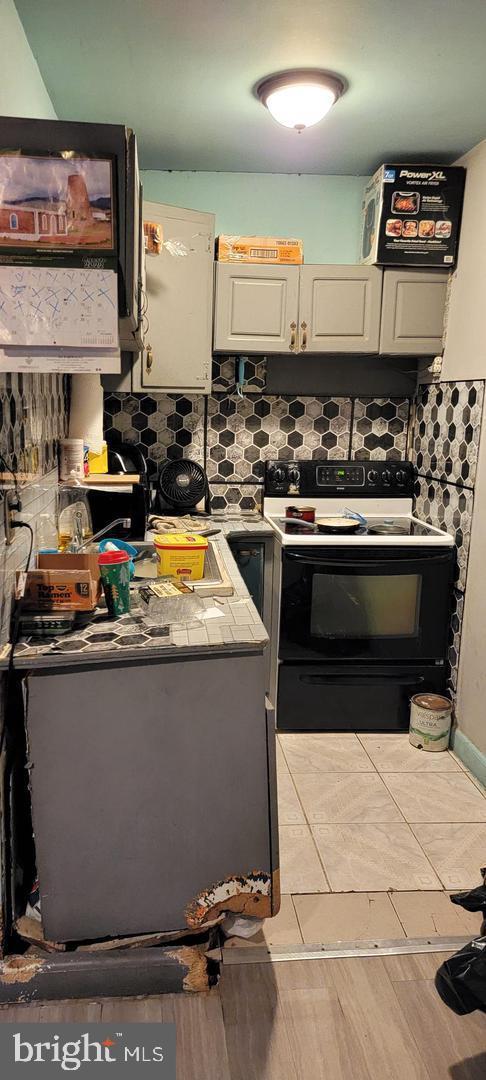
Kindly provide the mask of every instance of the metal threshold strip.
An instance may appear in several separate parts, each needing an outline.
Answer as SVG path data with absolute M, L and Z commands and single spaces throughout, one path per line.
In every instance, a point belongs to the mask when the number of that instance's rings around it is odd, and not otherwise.
M 394 939 L 379 939 L 367 941 L 347 941 L 319 944 L 303 944 L 276 946 L 244 946 L 240 948 L 236 946 L 222 948 L 222 957 L 223 965 L 273 963 L 285 961 L 316 960 L 351 957 L 386 956 L 441 952 L 454 952 L 464 946 L 471 938 L 464 936 L 451 937 Z

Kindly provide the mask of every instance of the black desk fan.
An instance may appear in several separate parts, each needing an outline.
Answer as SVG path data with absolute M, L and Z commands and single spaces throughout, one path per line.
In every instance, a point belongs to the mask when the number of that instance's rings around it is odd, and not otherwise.
M 168 460 L 160 465 L 157 480 L 157 513 L 169 511 L 177 515 L 187 515 L 197 513 L 197 506 L 204 498 L 205 508 L 205 513 L 210 514 L 209 486 L 205 471 L 199 464 L 189 459 L 182 458 L 178 460 Z

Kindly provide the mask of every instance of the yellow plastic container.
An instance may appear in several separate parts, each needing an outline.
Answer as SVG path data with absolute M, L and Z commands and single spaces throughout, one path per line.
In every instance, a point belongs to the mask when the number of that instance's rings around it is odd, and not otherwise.
M 190 580 L 201 580 L 204 575 L 205 556 L 208 545 L 207 539 L 196 534 L 180 533 L 169 533 L 155 536 L 154 543 L 158 557 L 157 576 L 170 576 Z

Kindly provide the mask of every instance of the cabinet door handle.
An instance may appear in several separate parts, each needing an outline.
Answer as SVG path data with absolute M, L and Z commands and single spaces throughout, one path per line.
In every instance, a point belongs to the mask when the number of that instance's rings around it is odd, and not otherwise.
M 294 321 L 290 323 L 290 329 L 291 333 L 289 349 L 293 352 L 295 350 L 296 338 L 296 333 L 297 325 Z
M 302 335 L 301 346 L 301 350 L 304 351 L 307 346 L 307 324 L 304 320 L 301 324 L 301 328 L 303 332 Z
M 151 345 L 148 345 L 146 351 L 146 369 L 147 373 L 150 373 L 153 365 L 153 353 Z

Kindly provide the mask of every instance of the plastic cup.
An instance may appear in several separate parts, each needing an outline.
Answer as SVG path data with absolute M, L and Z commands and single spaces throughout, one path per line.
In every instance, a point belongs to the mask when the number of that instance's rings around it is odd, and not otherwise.
M 99 555 L 98 560 L 101 578 L 108 611 L 112 617 L 117 617 L 130 611 L 130 593 L 129 589 L 130 577 L 130 571 L 129 566 L 130 558 L 128 553 L 124 551 L 105 551 Z

